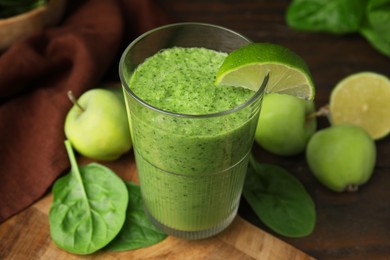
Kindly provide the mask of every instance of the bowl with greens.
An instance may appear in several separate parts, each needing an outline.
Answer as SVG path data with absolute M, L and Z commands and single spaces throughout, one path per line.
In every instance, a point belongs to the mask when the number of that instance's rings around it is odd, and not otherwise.
M 0 50 L 4 50 L 10 46 L 15 42 L 36 33 L 41 31 L 45 28 L 57 24 L 63 16 L 66 4 L 66 0 L 17 0 L 19 1 L 11 0 L 0 0 Z

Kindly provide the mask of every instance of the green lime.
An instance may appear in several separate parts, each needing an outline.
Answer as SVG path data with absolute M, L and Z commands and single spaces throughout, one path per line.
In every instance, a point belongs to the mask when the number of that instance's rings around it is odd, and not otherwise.
M 232 52 L 228 55 L 217 73 L 215 84 L 225 86 L 234 86 L 246 88 L 256 91 L 259 89 L 266 75 L 269 74 L 269 80 L 265 90 L 266 93 L 274 93 L 287 94 L 310 100 L 314 99 L 315 89 L 308 66 L 301 57 L 289 49 L 279 45 L 268 43 L 251 43 Z
M 339 82 L 332 91 L 329 105 L 331 124 L 336 125 L 344 123 L 349 123 L 359 126 L 367 131 L 372 138 L 376 140 L 384 137 L 390 133 L 390 81 L 386 76 L 372 72 L 359 72 L 348 76 Z

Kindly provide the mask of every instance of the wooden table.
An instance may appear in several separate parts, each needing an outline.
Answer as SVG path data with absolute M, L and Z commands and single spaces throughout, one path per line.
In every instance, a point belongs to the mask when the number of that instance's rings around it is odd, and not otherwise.
M 194 241 L 179 239 L 171 236 L 157 244 L 146 248 L 121 252 L 111 252 L 102 250 L 86 256 L 75 255 L 58 248 L 50 238 L 48 213 L 52 204 L 53 195 L 50 193 L 30 207 L 0 225 L 0 259 L 8 260 L 41 259 L 47 260 L 58 259 L 70 260 L 83 259 L 178 259 L 207 259 L 214 260 L 237 259 L 241 260 L 260 259 L 274 259 L 309 260 L 313 258 L 302 251 L 274 236 L 258 228 L 238 215 L 233 223 L 223 232 L 211 238 Z M 114 162 L 99 162 L 114 170 L 123 180 L 138 182 L 134 157 L 131 151 Z M 83 165 L 93 161 L 83 157 L 78 157 L 78 164 Z
M 370 181 L 356 193 L 335 193 L 325 188 L 314 179 L 307 166 L 304 155 L 284 158 L 271 155 L 255 144 L 253 151 L 257 159 L 263 162 L 275 163 L 284 167 L 300 179 L 315 201 L 318 215 L 317 224 L 313 233 L 309 237 L 292 239 L 275 234 L 260 222 L 244 200 L 240 203 L 239 216 L 229 229 L 216 238 L 191 244 L 172 238 L 154 247 L 136 252 L 109 255 L 99 254 L 85 258 L 102 259 L 122 259 L 164 256 L 177 259 L 187 258 L 218 259 L 307 259 L 309 255 L 319 259 L 390 259 L 390 209 L 389 205 L 390 191 L 387 185 L 390 184 L 390 137 L 377 142 L 378 157 L 374 174 Z M 369 70 L 385 74 L 390 78 L 390 59 L 380 54 L 370 46 L 368 42 L 358 34 L 339 36 L 322 33 L 314 33 L 298 32 L 291 29 L 285 24 L 284 15 L 289 1 L 276 0 L 272 1 L 260 0 L 180 0 L 155 0 L 170 16 L 178 21 L 194 21 L 212 23 L 230 28 L 250 37 L 253 41 L 277 43 L 287 47 L 301 55 L 310 67 L 316 87 L 316 106 L 320 107 L 328 103 L 330 91 L 339 80 L 352 73 Z M 0 244 L 0 258 L 11 259 L 72 259 L 76 257 L 57 249 L 48 236 L 48 226 L 47 213 L 50 206 L 51 198 L 50 194 L 36 204 L 0 225 L 0 237 L 4 238 Z M 136 170 L 132 154 L 128 153 L 120 161 L 106 164 L 126 179 L 134 179 Z M 328 122 L 324 119 L 319 119 L 319 128 L 328 127 Z M 81 158 L 81 163 L 89 162 L 86 158 Z

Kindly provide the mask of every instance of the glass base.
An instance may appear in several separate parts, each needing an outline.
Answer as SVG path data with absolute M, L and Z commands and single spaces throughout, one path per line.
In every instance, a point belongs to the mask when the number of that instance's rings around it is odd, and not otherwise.
M 205 230 L 195 231 L 188 231 L 178 230 L 167 226 L 161 223 L 157 220 L 149 213 L 147 209 L 144 210 L 146 214 L 155 226 L 168 235 L 174 236 L 179 238 L 191 240 L 198 240 L 208 238 L 214 236 L 218 234 L 227 228 L 233 221 L 237 213 L 238 206 L 230 216 L 220 223 L 213 227 Z

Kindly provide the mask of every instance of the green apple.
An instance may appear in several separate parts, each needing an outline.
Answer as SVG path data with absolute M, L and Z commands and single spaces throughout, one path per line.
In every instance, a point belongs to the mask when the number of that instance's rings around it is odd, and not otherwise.
M 376 149 L 375 144 L 371 137 L 361 128 L 357 126 L 344 124 L 345 125 L 336 125 L 322 130 L 315 133 L 309 142 L 306 151 L 306 156 L 309 167 L 316 178 L 329 189 L 340 192 L 345 190 L 350 191 L 356 190 L 358 186 L 367 182 L 370 178 L 374 169 L 376 158 Z
M 124 153 L 130 150 L 132 146 L 131 138 L 126 109 L 123 98 L 123 93 L 121 97 L 115 89 L 108 89 L 96 88 L 85 92 L 81 96 L 67 114 L 64 128 L 66 137 L 80 154 L 93 159 L 109 161 L 116 160 Z
M 317 125 L 315 116 L 307 116 L 315 112 L 314 101 L 308 101 L 286 94 L 271 93 L 266 95 L 265 94 L 263 101 L 255 136 L 255 141 L 266 150 L 275 154 L 285 156 L 295 155 L 303 152 L 306 147 L 308 141 L 316 130 Z

